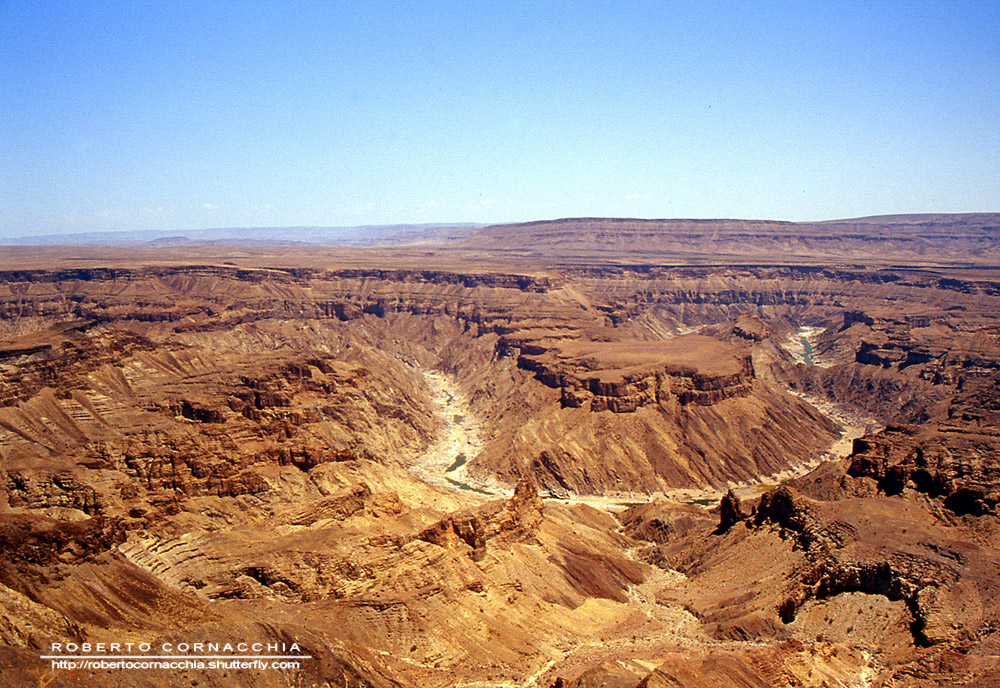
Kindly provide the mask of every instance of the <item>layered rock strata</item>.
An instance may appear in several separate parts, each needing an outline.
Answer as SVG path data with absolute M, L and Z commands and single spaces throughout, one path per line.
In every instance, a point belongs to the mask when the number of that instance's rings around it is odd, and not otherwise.
M 709 406 L 725 399 L 747 395 L 751 392 L 753 372 L 750 356 L 731 348 L 712 338 L 690 335 L 663 341 L 632 340 L 580 342 L 571 340 L 530 340 L 525 337 L 507 336 L 501 338 L 500 345 L 505 349 L 516 349 L 518 366 L 533 373 L 541 383 L 560 390 L 560 400 L 564 407 L 581 407 L 596 411 L 629 412 L 646 405 L 696 404 Z

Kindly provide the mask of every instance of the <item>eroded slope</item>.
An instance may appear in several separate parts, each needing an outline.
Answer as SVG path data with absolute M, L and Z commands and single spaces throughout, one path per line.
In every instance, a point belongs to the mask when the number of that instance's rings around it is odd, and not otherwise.
M 6 497 L 1 504 L 3 653 L 13 685 L 162 685 L 163 675 L 44 672 L 40 653 L 51 641 L 131 639 L 295 641 L 314 657 L 300 674 L 181 673 L 167 678 L 176 685 L 461 685 L 883 685 L 989 681 L 996 677 L 997 589 L 997 285 L 987 280 L 898 271 L 767 268 L 598 268 L 517 272 L 238 267 L 215 265 L 4 273 L 0 392 L 0 448 Z M 478 455 L 464 457 L 467 480 L 493 495 L 433 486 L 410 471 L 455 425 L 432 399 L 428 370 L 460 388 L 464 423 L 476 422 Z M 864 411 L 890 428 L 857 441 L 852 455 L 768 493 L 778 475 L 819 459 L 840 429 L 805 398 L 820 398 Z M 737 486 L 715 512 L 649 495 L 688 487 L 703 500 Z M 588 494 L 633 504 L 616 516 L 566 499 Z M 809 324 L 814 366 L 795 358 L 787 343 Z

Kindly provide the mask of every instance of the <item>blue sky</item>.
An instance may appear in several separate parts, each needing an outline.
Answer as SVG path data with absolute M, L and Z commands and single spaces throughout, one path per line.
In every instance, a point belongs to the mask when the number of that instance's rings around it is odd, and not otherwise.
M 731 217 L 808 220 L 886 213 L 1000 211 L 1000 3 L 990 2 L 434 2 L 60 2 L 0 0 L 0 236 L 76 232 L 245 226 L 336 225 L 425 222 L 502 222 L 572 216 Z

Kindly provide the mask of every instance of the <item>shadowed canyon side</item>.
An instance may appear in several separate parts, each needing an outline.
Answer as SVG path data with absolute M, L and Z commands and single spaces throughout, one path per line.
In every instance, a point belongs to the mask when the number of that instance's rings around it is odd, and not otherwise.
M 662 221 L 573 220 L 485 230 L 450 247 L 317 253 L 222 247 L 171 249 L 150 258 L 53 256 L 50 270 L 8 258 L 0 268 L 0 582 L 2 683 L 17 686 L 597 686 L 991 686 L 1000 681 L 1000 393 L 1000 270 L 991 267 L 996 215 L 865 218 L 825 224 L 676 221 L 666 238 Z M 298 670 L 145 672 L 55 668 L 39 658 L 55 643 L 227 643 L 294 644 L 309 657 Z M 676 240 L 707 255 L 762 233 L 803 248 L 783 265 L 667 265 L 595 253 L 592 247 L 617 235 L 626 253 L 644 232 L 671 251 Z M 826 247 L 857 257 L 888 234 L 900 237 L 895 256 L 920 254 L 923 267 L 806 264 Z M 481 243 L 527 227 L 541 260 L 515 259 Z

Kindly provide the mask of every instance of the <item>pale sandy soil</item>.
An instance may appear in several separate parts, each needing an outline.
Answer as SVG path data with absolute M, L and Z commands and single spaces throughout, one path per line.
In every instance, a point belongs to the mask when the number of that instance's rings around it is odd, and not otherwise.
M 466 492 L 508 496 L 512 492 L 494 480 L 488 483 L 471 478 L 468 474 L 467 465 L 473 462 L 483 448 L 482 427 L 453 377 L 440 371 L 421 370 L 431 391 L 432 401 L 442 422 L 442 428 L 436 441 L 409 466 L 410 470 L 425 481 L 435 485 Z M 463 456 L 465 463 L 453 468 Z

